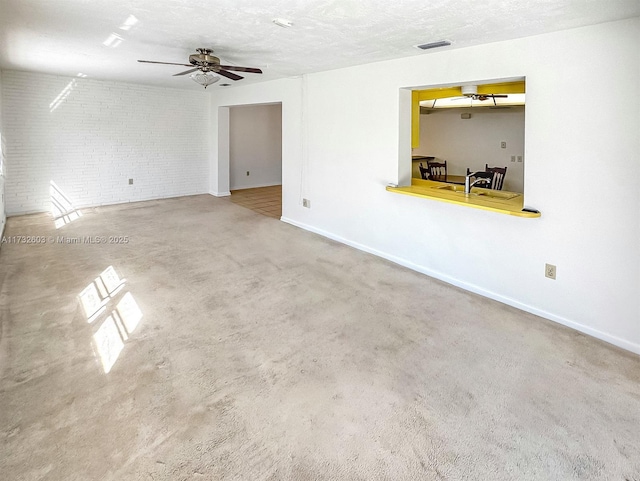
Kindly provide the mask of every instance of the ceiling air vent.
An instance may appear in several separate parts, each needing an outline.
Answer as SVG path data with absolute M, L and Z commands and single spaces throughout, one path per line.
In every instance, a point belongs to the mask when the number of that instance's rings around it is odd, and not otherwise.
M 446 40 L 442 40 L 436 42 L 428 43 L 420 45 L 417 45 L 417 48 L 424 50 L 425 50 L 442 47 L 451 45 L 451 42 Z

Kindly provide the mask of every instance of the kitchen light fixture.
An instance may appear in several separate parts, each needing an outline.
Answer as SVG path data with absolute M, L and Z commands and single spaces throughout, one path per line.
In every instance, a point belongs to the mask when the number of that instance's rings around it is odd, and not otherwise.
M 220 77 L 214 75 L 209 72 L 197 72 L 190 75 L 190 78 L 201 85 L 203 85 L 205 89 L 210 85 L 218 81 L 219 81 Z
M 461 86 L 461 91 L 462 95 L 467 96 L 471 96 L 476 95 L 478 94 L 478 90 L 477 85 L 468 85 L 464 86 Z
M 474 100 L 472 96 L 466 97 L 460 97 L 438 98 L 436 106 L 436 100 L 426 100 L 420 101 L 420 105 L 430 110 L 437 109 L 480 107 L 485 107 L 495 109 L 521 106 L 525 106 L 525 93 L 519 93 L 513 94 L 509 93 L 507 98 L 496 98 L 495 101 L 488 99 L 484 101 L 478 99 Z

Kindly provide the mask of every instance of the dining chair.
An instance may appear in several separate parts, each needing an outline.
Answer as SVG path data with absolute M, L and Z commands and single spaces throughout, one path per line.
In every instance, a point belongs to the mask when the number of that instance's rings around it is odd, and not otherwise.
M 507 167 L 502 168 L 500 167 L 489 167 L 488 164 L 485 164 L 485 172 L 493 172 L 493 179 L 492 183 L 491 188 L 495 190 L 502 190 L 505 176 L 506 176 Z
M 422 179 L 427 180 L 429 176 L 429 172 L 428 168 L 425 168 L 421 162 L 419 165 L 420 174 Z
M 447 162 L 446 160 L 442 162 L 432 161 L 427 161 L 427 163 L 429 174 L 429 178 L 430 180 L 446 182 L 447 178 Z
M 477 171 L 471 178 L 471 183 L 477 179 L 481 178 L 488 179 L 486 182 L 477 184 L 477 187 L 491 189 L 494 181 L 494 173 L 487 171 Z M 473 172 L 467 167 L 467 175 L 469 175 Z

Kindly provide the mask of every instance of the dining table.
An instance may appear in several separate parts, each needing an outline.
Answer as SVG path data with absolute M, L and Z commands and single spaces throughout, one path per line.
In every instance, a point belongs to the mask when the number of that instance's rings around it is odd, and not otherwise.
M 454 184 L 464 185 L 466 176 L 462 175 L 452 175 L 448 174 L 445 176 L 440 176 L 432 178 L 431 180 L 442 182 L 444 182 Z

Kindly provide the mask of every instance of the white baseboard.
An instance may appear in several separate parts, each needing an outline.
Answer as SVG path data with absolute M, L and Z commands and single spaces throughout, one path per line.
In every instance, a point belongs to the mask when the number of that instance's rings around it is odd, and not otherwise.
M 231 194 L 230 190 L 225 192 L 209 192 L 209 194 L 218 197 L 223 197 L 230 196 Z
M 118 200 L 100 203 L 80 203 L 74 202 L 73 206 L 74 210 L 78 210 L 110 206 L 116 206 L 126 204 L 130 204 L 153 201 L 160 200 L 175 199 L 184 197 L 188 197 L 200 195 L 207 195 L 209 192 L 199 192 L 195 193 L 191 193 L 176 195 L 145 197 L 138 199 Z M 35 214 L 51 213 L 51 209 L 45 209 L 43 210 L 37 210 L 15 211 L 7 213 L 7 217 L 12 217 Z
M 253 185 L 249 186 L 239 187 L 231 187 L 230 190 L 237 190 L 252 189 L 256 188 L 269 187 L 282 185 L 281 181 L 278 183 L 266 183 Z
M 560 316 L 523 303 L 519 301 L 493 292 L 480 287 L 423 267 L 405 259 L 392 255 L 328 232 L 283 216 L 280 220 L 289 224 L 320 235 L 365 252 L 372 254 L 413 270 L 463 289 L 497 301 L 566 326 L 588 335 L 629 351 L 640 354 L 640 344 L 631 342 Z

